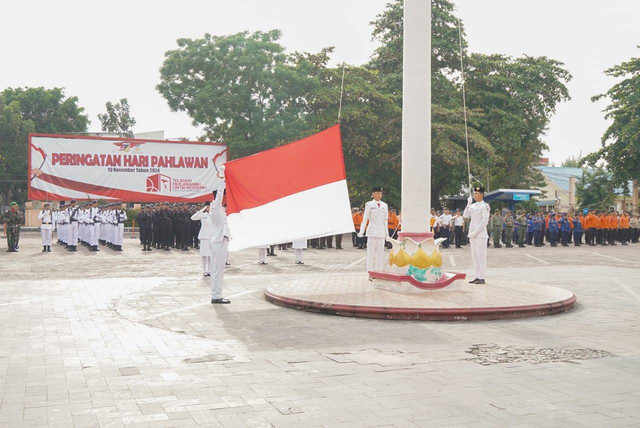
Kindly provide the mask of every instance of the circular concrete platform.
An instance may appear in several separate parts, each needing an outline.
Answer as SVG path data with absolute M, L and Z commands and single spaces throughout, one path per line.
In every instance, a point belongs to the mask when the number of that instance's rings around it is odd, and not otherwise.
M 427 290 L 421 293 L 402 294 L 374 287 L 365 273 L 306 275 L 302 278 L 293 281 L 267 287 L 264 293 L 267 301 L 286 307 L 335 315 L 370 318 L 406 320 L 426 320 L 449 321 L 512 319 L 549 315 L 569 310 L 577 300 L 573 293 L 561 288 L 520 281 L 489 280 L 486 285 L 473 285 L 461 280 L 448 287 L 440 290 Z

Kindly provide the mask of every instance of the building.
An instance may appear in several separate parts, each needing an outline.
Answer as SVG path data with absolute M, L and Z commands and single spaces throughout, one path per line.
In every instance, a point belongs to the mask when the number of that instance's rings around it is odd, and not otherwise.
M 541 188 L 543 194 L 537 202 L 538 206 L 544 211 L 556 211 L 573 213 L 576 206 L 576 182 L 582 178 L 583 172 L 582 168 L 567 167 L 537 166 L 538 170 L 543 174 L 545 181 L 545 186 Z M 638 211 L 638 180 L 629 181 L 629 189 L 632 189 L 632 196 L 625 196 L 620 188 L 616 190 L 616 199 L 610 209 L 632 211 Z

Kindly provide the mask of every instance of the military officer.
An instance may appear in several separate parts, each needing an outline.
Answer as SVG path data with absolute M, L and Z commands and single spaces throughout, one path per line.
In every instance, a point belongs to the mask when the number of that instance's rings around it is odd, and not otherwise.
M 43 247 L 42 252 L 51 252 L 51 244 L 53 229 L 53 214 L 50 208 L 50 203 L 46 202 L 38 215 L 38 218 L 41 222 L 41 231 L 42 241 Z
M 21 226 L 24 222 L 24 216 L 19 210 L 19 205 L 15 202 L 11 202 L 9 211 L 5 212 L 2 218 L 3 222 L 6 227 L 8 249 L 7 252 L 18 252 L 20 229 Z
M 490 208 L 488 204 L 483 200 L 484 196 L 484 188 L 480 186 L 473 187 L 473 196 L 469 197 L 467 205 L 464 211 L 463 216 L 471 219 L 469 230 L 469 239 L 471 248 L 472 260 L 476 278 L 469 283 L 478 284 L 485 284 L 487 245 L 488 234 L 487 231 L 487 226 L 489 222 Z
M 388 215 L 388 207 L 386 203 L 381 200 L 382 196 L 382 187 L 374 187 L 372 190 L 372 200 L 366 203 L 361 229 L 358 235 L 361 238 L 366 232 L 367 240 L 367 271 L 383 271 L 384 248 L 385 242 L 388 238 L 388 231 L 387 227 Z
M 515 223 L 511 211 L 507 211 L 504 219 L 505 231 L 505 244 L 507 248 L 513 248 L 512 241 L 513 235 L 513 231 Z
M 493 215 L 490 220 L 490 224 L 493 236 L 494 248 L 501 248 L 500 240 L 502 231 L 503 222 L 500 210 L 496 209 Z

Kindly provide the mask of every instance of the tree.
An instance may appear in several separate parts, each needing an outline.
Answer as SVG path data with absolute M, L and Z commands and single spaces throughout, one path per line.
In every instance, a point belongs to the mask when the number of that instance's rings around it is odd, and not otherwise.
M 628 61 L 610 68 L 605 71 L 607 75 L 621 80 L 605 93 L 593 97 L 592 101 L 597 101 L 603 98 L 608 98 L 611 102 L 604 110 L 606 119 L 614 120 L 602 137 L 602 147 L 599 151 L 589 154 L 585 159 L 585 163 L 594 166 L 601 160 L 605 161 L 608 169 L 618 181 L 624 181 L 640 177 L 640 113 L 640 62 L 640 58 L 633 58 Z
M 615 199 L 615 183 L 610 173 L 603 169 L 599 168 L 591 170 L 584 169 L 582 177 L 576 184 L 576 194 L 578 203 L 581 208 L 608 209 Z
M 134 136 L 132 129 L 136 122 L 135 118 L 131 116 L 130 109 L 127 98 L 122 98 L 118 103 L 114 104 L 109 100 L 105 105 L 107 113 L 97 114 L 102 126 L 101 129 L 106 132 L 117 133 L 119 137 L 126 138 L 133 138 Z
M 576 157 L 572 156 L 568 157 L 566 160 L 562 162 L 561 166 L 564 167 L 568 167 L 579 168 L 582 166 L 583 160 L 581 154 Z
M 239 33 L 228 36 L 214 36 L 207 34 L 201 39 L 178 39 L 178 48 L 167 52 L 160 70 L 161 80 L 157 87 L 173 111 L 185 111 L 192 118 L 194 125 L 203 125 L 206 138 L 213 140 L 224 141 L 229 145 L 233 156 L 243 156 L 272 147 L 298 134 L 298 130 L 307 128 L 305 113 L 308 94 L 318 88 L 319 82 L 309 75 L 307 70 L 295 68 L 295 57 L 284 54 L 284 47 L 279 44 L 280 31 L 274 30 L 267 32 Z
M 14 200 L 20 203 L 25 202 L 27 195 L 27 146 L 28 134 L 34 131 L 34 124 L 32 120 L 23 118 L 18 100 L 7 104 L 4 95 L 0 94 L 0 188 L 6 202 Z
M 28 135 L 31 132 L 55 134 L 86 132 L 89 122 L 88 117 L 83 114 L 84 108 L 77 105 L 78 97 L 66 97 L 62 88 L 47 89 L 40 87 L 36 88 L 7 88 L 0 93 L 0 188 L 7 197 L 12 197 L 21 203 L 27 199 L 27 169 Z
M 525 56 L 517 58 L 501 55 L 472 54 L 468 59 L 469 69 L 467 73 L 467 102 L 469 107 L 479 109 L 484 112 L 477 129 L 491 142 L 497 157 L 491 168 L 491 179 L 492 187 L 521 188 L 542 186 L 543 178 L 536 168 L 538 160 L 547 146 L 542 140 L 550 119 L 559 103 L 570 99 L 565 83 L 573 77 L 563 67 L 562 63 L 546 57 L 535 57 Z
M 79 133 L 86 132 L 90 122 L 87 115 L 83 114 L 85 108 L 78 106 L 78 97 L 65 97 L 63 88 L 46 89 L 42 87 L 35 88 L 7 88 L 1 93 L 7 106 L 17 100 L 23 120 L 32 120 L 34 127 L 34 132 L 55 134 L 56 133 Z

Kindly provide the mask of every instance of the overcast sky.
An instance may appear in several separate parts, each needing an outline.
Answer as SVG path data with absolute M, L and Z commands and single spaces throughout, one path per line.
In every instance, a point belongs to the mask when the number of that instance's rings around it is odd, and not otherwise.
M 283 31 L 282 43 L 290 51 L 316 51 L 326 46 L 335 46 L 334 63 L 345 60 L 353 65 L 367 62 L 376 45 L 371 40 L 371 22 L 383 9 L 388 0 L 306 0 L 146 1 L 114 0 L 106 2 L 68 0 L 56 2 L 23 0 L 3 3 L 3 23 L 0 27 L 0 43 L 3 61 L 0 70 L 0 88 L 25 86 L 64 87 L 67 95 L 76 95 L 91 120 L 90 130 L 100 130 L 97 114 L 103 112 L 105 102 L 128 98 L 134 116 L 137 120 L 136 132 L 164 130 L 167 138 L 184 137 L 193 138 L 200 134 L 185 113 L 173 113 L 155 89 L 164 52 L 174 48 L 179 37 L 199 38 L 206 32 L 222 35 L 243 31 L 279 29 Z M 464 21 L 471 52 L 546 56 L 562 61 L 574 77 L 569 86 L 572 101 L 559 105 L 545 139 L 550 147 L 550 159 L 558 164 L 569 156 L 596 150 L 607 124 L 601 111 L 607 103 L 592 103 L 589 97 L 607 90 L 615 82 L 603 74 L 604 69 L 640 54 L 640 0 L 455 0 L 459 15 Z

